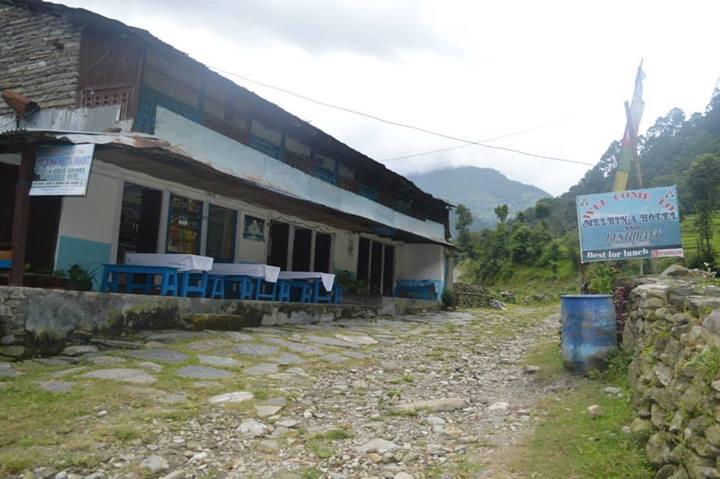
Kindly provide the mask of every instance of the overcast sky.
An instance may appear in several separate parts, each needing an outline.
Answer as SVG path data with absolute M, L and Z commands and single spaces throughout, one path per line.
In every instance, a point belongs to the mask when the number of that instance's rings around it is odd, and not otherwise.
M 407 0 L 132 0 L 66 0 L 67 5 L 83 7 L 144 29 L 213 68 L 233 72 L 331 103 L 463 138 L 481 140 L 541 126 L 545 127 L 492 142 L 497 145 L 595 164 L 612 140 L 620 138 L 624 127 L 623 101 L 631 97 L 635 71 L 641 57 L 645 57 L 645 112 L 641 132 L 675 105 L 688 112 L 703 111 L 720 75 L 716 30 L 720 1 L 607 1 L 601 2 L 510 0 L 499 1 Z M 588 167 L 525 157 L 474 146 L 411 159 L 384 161 L 399 156 L 459 145 L 452 141 L 395 127 L 320 106 L 226 75 L 230 78 L 401 173 L 429 170 L 451 165 L 472 165 L 496 168 L 513 179 L 533 184 L 558 195 L 581 178 Z

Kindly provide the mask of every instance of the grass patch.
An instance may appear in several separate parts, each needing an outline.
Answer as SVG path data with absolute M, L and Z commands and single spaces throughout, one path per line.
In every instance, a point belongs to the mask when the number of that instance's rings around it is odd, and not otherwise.
M 301 479 L 320 479 L 322 476 L 322 472 L 316 468 L 307 468 L 300 471 L 300 475 Z
M 426 473 L 429 479 L 442 479 L 446 478 L 461 479 L 469 479 L 476 478 L 483 468 L 482 463 L 465 456 L 451 458 L 449 462 L 441 465 L 432 466 Z
M 653 477 L 653 472 L 645 458 L 643 447 L 636 439 L 621 429 L 634 418 L 626 376 L 626 357 L 618 357 L 611 361 L 611 366 L 607 372 L 594 375 L 591 379 L 576 377 L 574 389 L 546 398 L 539 406 L 543 413 L 543 419 L 523 445 L 509 452 L 513 456 L 507 459 L 510 471 L 522 477 L 544 479 L 556 478 L 641 479 Z M 547 343 L 529 355 L 527 360 L 546 369 L 548 374 L 546 379 L 563 374 L 561 356 L 556 344 Z M 592 420 L 584 410 L 592 404 L 598 404 L 603 412 L 601 417 Z M 620 387 L 624 393 L 622 398 L 605 394 L 602 389 L 610 384 Z
M 308 439 L 307 444 L 308 449 L 316 455 L 320 459 L 327 459 L 335 455 L 335 450 L 332 444 L 334 441 L 347 439 L 353 436 L 348 430 L 337 428 L 321 433 L 315 434 Z

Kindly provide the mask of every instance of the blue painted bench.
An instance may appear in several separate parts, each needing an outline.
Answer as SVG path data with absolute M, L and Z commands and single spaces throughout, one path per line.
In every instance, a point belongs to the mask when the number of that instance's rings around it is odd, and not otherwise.
M 224 298 L 230 298 L 243 300 L 252 298 L 254 293 L 256 278 L 248 276 L 242 275 L 211 274 L 209 277 L 209 298 L 215 298 L 219 297 Z
M 295 300 L 304 303 L 309 303 L 313 301 L 313 286 L 311 281 L 305 280 L 298 280 L 280 279 L 277 283 L 278 292 L 277 299 L 279 301 L 287 302 Z
M 154 286 L 154 280 L 155 276 L 160 276 L 160 294 L 164 296 L 169 295 L 176 296 L 180 293 L 179 286 L 178 272 L 176 268 L 157 266 L 149 266 L 118 264 L 105 264 L 103 267 L 103 273 L 100 287 L 100 291 L 107 292 L 119 292 L 121 275 L 125 275 L 127 279 L 125 287 L 126 291 L 131 292 L 138 290 L 147 294 L 151 293 Z M 135 282 L 135 275 L 144 275 L 144 279 L 140 282 Z

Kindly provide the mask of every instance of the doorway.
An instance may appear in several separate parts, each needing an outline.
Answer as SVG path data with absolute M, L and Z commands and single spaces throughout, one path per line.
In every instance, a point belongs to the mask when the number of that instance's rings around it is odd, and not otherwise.
M 285 223 L 272 221 L 269 226 L 269 234 L 268 247 L 267 264 L 278 267 L 284 270 L 287 269 L 289 246 L 289 224 Z
M 125 183 L 123 189 L 123 196 L 118 245 L 118 263 L 124 263 L 126 253 L 157 253 L 159 227 L 162 205 L 162 191 L 153 189 L 130 183 Z
M 393 296 L 394 290 L 394 274 L 395 254 L 395 250 L 394 246 L 385 244 L 384 248 L 382 282 L 382 294 L 385 296 Z
M 382 291 L 382 278 L 383 256 L 383 244 L 378 242 L 373 241 L 371 248 L 370 271 L 370 293 L 374 295 L 380 295 Z
M 310 229 L 300 228 L 295 228 L 294 233 L 292 263 L 292 271 L 310 271 L 311 259 L 312 236 L 312 232 Z
M 58 196 L 31 196 L 30 201 L 26 240 L 25 264 L 29 264 L 31 272 L 47 274 L 52 272 L 54 268 L 57 237 L 61 211 L 62 197 Z M 13 227 L 16 187 L 19 171 L 19 166 L 10 164 L 0 163 L 0 250 L 8 252 L 12 249 L 12 231 Z M 2 255 L 9 257 L 10 253 Z
M 331 234 L 320 233 L 316 233 L 314 265 L 313 271 L 320 272 L 329 273 L 331 264 L 332 238 Z

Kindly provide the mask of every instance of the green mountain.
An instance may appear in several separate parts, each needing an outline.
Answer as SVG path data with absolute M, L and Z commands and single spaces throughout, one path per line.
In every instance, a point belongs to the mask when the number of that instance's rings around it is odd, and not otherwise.
M 475 219 L 472 226 L 473 231 L 494 226 L 497 222 L 494 210 L 497 205 L 508 204 L 511 218 L 514 212 L 533 206 L 538 199 L 551 196 L 546 192 L 534 186 L 511 180 L 497 170 L 470 166 L 452 168 L 445 168 L 423 173 L 405 175 L 419 187 L 432 195 L 443 199 L 453 204 L 463 204 L 471 210 Z

